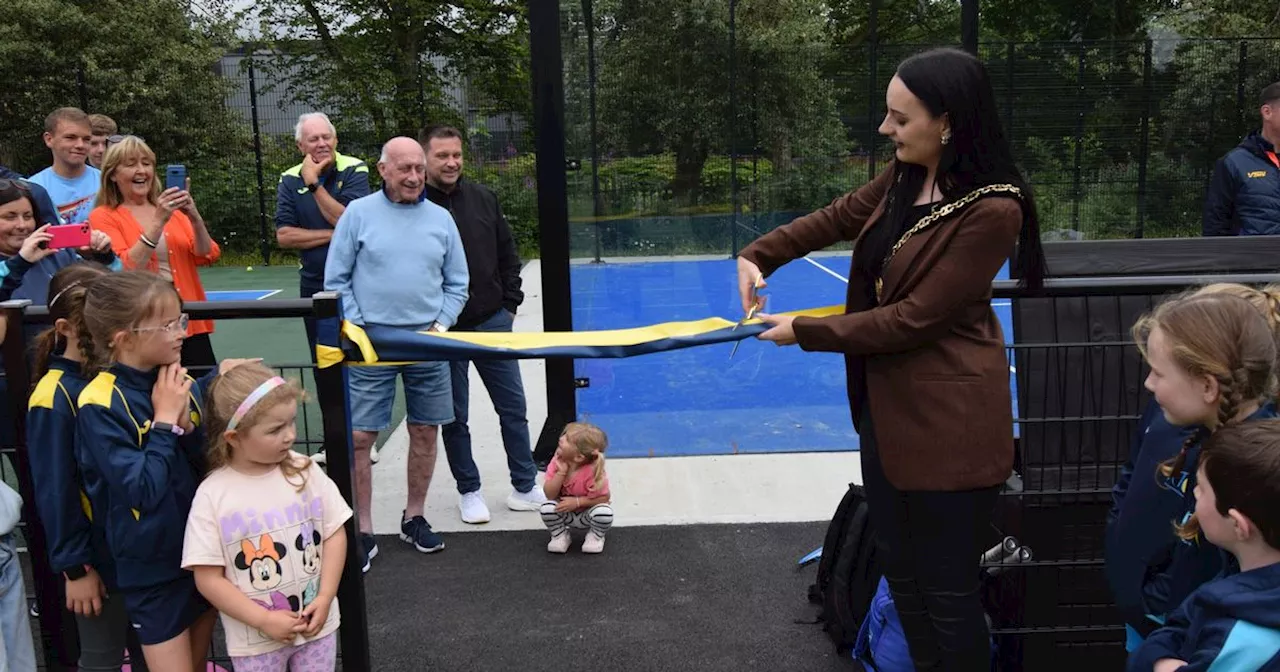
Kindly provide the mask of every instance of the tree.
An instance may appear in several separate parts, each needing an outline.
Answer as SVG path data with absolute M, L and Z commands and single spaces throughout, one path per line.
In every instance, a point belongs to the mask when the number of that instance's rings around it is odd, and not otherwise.
M 269 38 L 264 45 L 274 52 L 267 65 L 292 84 L 292 98 L 327 110 L 343 121 L 345 137 L 362 128 L 372 144 L 396 135 L 415 135 L 423 123 L 441 121 L 465 128 L 455 102 L 449 100 L 449 84 L 469 78 L 472 88 L 469 93 L 481 103 L 482 112 L 525 112 L 529 109 L 527 28 L 523 4 L 515 0 L 303 0 L 297 3 L 260 3 L 257 17 Z
M 0 78 L 9 94 L 0 99 L 0 159 L 27 175 L 49 164 L 49 154 L 40 139 L 44 117 L 58 106 L 86 106 L 89 113 L 102 112 L 114 118 L 124 131 L 143 136 L 160 156 L 187 161 L 210 159 L 246 149 L 245 124 L 223 105 L 229 84 L 214 70 L 226 46 L 227 26 L 206 16 L 187 13 L 188 3 L 180 0 L 149 0 L 143 3 L 126 0 L 8 0 L 0 27 Z
M 729 151 L 731 136 L 739 152 L 751 151 L 756 139 L 773 160 L 787 163 L 793 155 L 843 154 L 844 138 L 831 87 L 824 80 L 819 63 L 826 61 L 829 53 L 823 41 L 825 7 L 821 0 L 737 0 L 735 21 L 736 43 L 732 58 L 736 76 L 737 106 L 732 112 L 729 105 L 730 60 L 729 3 L 725 0 L 597 0 L 594 7 L 598 33 L 600 141 L 606 150 L 634 156 L 670 152 L 676 161 L 671 190 L 676 202 L 696 204 L 705 163 L 713 153 Z M 583 97 L 566 93 L 572 99 Z

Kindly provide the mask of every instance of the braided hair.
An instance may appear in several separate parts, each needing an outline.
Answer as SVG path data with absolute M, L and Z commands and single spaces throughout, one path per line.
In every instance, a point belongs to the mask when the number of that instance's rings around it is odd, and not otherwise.
M 66 346 L 57 330 L 57 321 L 66 320 L 72 333 L 76 335 L 76 344 L 80 352 L 83 370 L 88 374 L 88 364 L 93 361 L 95 356 L 93 340 L 85 323 L 84 314 L 85 296 L 89 286 L 97 279 L 110 273 L 108 268 L 96 262 L 84 261 L 64 267 L 52 276 L 48 290 L 48 309 L 53 325 L 39 334 L 34 341 L 33 348 L 36 375 L 33 380 L 37 382 L 47 373 L 50 357 Z
M 1168 344 L 1172 361 L 1187 374 L 1196 377 L 1209 376 L 1218 385 L 1218 406 L 1216 416 L 1204 423 L 1207 433 L 1231 423 L 1245 406 L 1274 396 L 1276 381 L 1274 370 L 1277 354 L 1275 335 L 1263 314 L 1250 302 L 1232 294 L 1219 292 L 1193 294 L 1164 303 L 1152 313 L 1140 319 L 1133 328 L 1134 337 L 1143 356 L 1148 357 L 1147 345 L 1152 332 L 1159 328 Z M 1178 455 L 1161 466 L 1161 473 L 1166 476 L 1179 473 L 1185 464 L 1187 450 L 1205 437 L 1203 432 L 1196 432 L 1187 441 Z
M 1252 403 L 1259 403 L 1274 397 L 1276 386 L 1275 367 L 1277 356 L 1276 333 L 1266 316 L 1252 301 L 1242 298 L 1235 292 L 1201 292 L 1168 301 L 1137 322 L 1132 331 L 1142 356 L 1148 357 L 1148 341 L 1156 328 L 1161 331 L 1175 365 L 1188 375 L 1198 378 L 1207 376 L 1216 382 L 1218 402 L 1215 416 L 1207 419 L 1184 442 L 1178 454 L 1160 465 L 1157 477 L 1170 478 L 1185 471 L 1189 449 L 1205 440 L 1220 428 L 1235 423 L 1240 413 Z M 1199 529 L 1193 517 L 1177 529 L 1182 538 L 1194 538 Z

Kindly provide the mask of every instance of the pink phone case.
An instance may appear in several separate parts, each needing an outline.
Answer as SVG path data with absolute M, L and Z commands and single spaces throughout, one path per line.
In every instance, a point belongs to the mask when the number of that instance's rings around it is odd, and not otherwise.
M 88 247 L 91 241 L 91 230 L 88 223 L 53 226 L 46 230 L 52 237 L 49 243 L 49 248 L 56 249 Z

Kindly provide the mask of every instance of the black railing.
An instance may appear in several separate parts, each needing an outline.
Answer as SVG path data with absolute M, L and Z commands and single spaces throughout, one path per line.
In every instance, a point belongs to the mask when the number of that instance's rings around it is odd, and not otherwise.
M 1009 361 L 1016 370 L 1018 446 L 1014 477 L 1001 498 L 992 534 L 993 544 L 1006 535 L 1016 537 L 1033 554 L 986 584 L 987 600 L 993 607 L 993 632 L 1004 669 L 1047 669 L 1051 666 L 1116 665 L 1123 660 L 1123 626 L 1112 605 L 1103 574 L 1103 533 L 1111 486 L 1126 459 L 1139 412 L 1149 399 L 1141 384 L 1146 370 L 1127 332 L 1134 319 L 1162 297 L 1210 282 L 1263 283 L 1280 282 L 1280 274 L 1247 274 L 1053 279 L 1041 291 L 1029 292 L 1006 280 L 993 286 L 994 297 L 1013 300 L 1016 344 L 1009 346 Z M 65 648 L 74 640 L 74 620 L 62 620 L 57 578 L 51 575 L 33 509 L 24 511 L 25 531 L 36 595 L 41 605 L 40 627 L 47 670 L 67 669 Z M 354 509 L 354 484 L 343 365 L 316 370 L 328 472 Z M 12 302 L 1 305 L 10 324 L 4 343 L 11 403 L 18 436 L 13 452 L 20 488 L 29 505 L 33 498 L 22 428 L 29 377 L 24 365 L 23 326 L 48 320 L 44 308 Z M 346 569 L 338 595 L 343 614 L 341 641 L 344 670 L 370 670 L 369 629 L 357 543 L 349 543 Z M 186 309 L 195 318 L 244 319 L 311 316 L 321 320 L 339 319 L 340 303 L 332 294 L 311 299 L 187 304 Z M 347 524 L 348 539 L 357 540 L 355 516 Z
M 47 546 L 35 509 L 35 499 L 25 436 L 25 420 L 31 377 L 27 362 L 26 329 L 49 322 L 47 308 L 24 301 L 12 301 L 1 304 L 8 327 L 2 345 L 15 440 L 10 452 L 24 504 L 22 529 L 30 562 L 35 601 L 39 606 L 39 648 L 43 653 L 43 670 L 74 670 L 77 642 L 75 622 L 61 602 L 61 578 L 53 573 L 48 560 Z M 344 365 L 316 369 L 314 377 L 322 415 L 322 447 L 326 454 L 326 471 L 354 512 L 356 506 L 350 424 L 347 409 Z M 337 597 L 343 617 L 339 635 L 342 669 L 348 672 L 363 672 L 371 669 L 367 619 L 357 514 L 346 522 L 347 558 Z M 185 304 L 183 309 L 195 319 L 259 319 L 289 317 L 313 317 L 318 320 L 341 320 L 341 303 L 335 294 L 323 293 L 306 300 L 202 302 Z M 302 433 L 309 449 L 315 442 L 304 410 Z M 275 365 L 275 369 L 308 369 L 309 365 Z M 216 652 L 210 659 L 221 664 L 231 662 Z

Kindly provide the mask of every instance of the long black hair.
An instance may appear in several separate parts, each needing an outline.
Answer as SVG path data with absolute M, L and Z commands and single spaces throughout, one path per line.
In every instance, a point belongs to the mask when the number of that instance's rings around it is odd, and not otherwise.
M 1000 121 L 992 85 L 986 68 L 975 56 L 961 50 L 944 48 L 919 53 L 901 62 L 895 74 L 935 119 L 947 114 L 951 139 L 943 146 L 935 181 L 945 201 L 953 201 L 978 188 L 993 184 L 1012 184 L 1022 191 L 1023 222 L 1011 269 L 1020 286 L 1032 289 L 1041 289 L 1046 271 L 1037 211 L 1031 189 L 1017 167 Z M 900 227 L 928 175 L 925 167 L 895 160 L 891 168 L 894 172 L 885 216 L 889 223 Z

